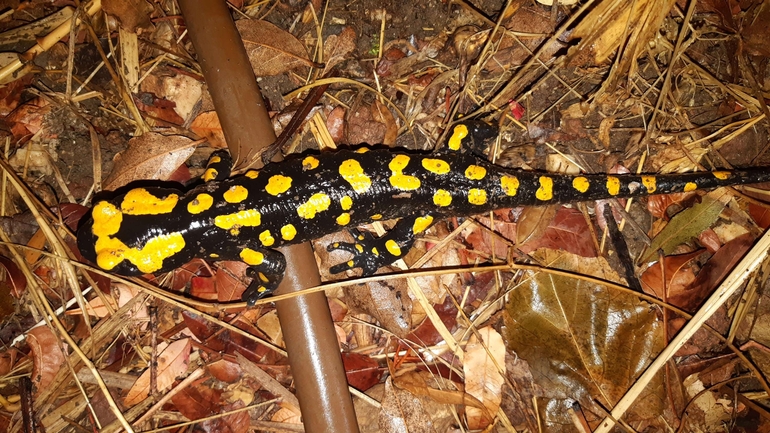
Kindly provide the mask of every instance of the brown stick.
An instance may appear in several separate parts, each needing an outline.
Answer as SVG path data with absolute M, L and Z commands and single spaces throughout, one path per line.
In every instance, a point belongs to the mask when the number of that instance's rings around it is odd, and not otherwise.
M 274 132 L 240 37 L 235 27 L 226 4 L 223 0 L 178 0 L 227 141 L 232 149 L 269 145 L 276 140 Z M 280 320 L 306 431 L 319 432 L 359 432 L 340 356 L 339 348 L 325 294 L 318 292 L 277 302 L 276 309 Z M 287 261 L 287 273 L 277 293 L 287 293 L 318 285 L 320 281 L 311 247 L 308 243 L 280 249 Z M 247 155 L 233 155 L 236 160 Z

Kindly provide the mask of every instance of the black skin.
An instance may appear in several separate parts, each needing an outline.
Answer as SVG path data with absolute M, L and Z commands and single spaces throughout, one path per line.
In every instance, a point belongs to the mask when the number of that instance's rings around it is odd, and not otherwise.
M 379 239 L 365 233 L 352 243 L 336 243 L 329 246 L 329 250 L 339 249 L 353 254 L 351 261 L 331 266 L 330 271 L 335 273 L 359 267 L 366 276 L 404 256 L 418 234 L 437 221 L 450 216 L 469 216 L 503 208 L 650 195 L 639 175 L 615 175 L 618 191 L 609 192 L 608 175 L 570 176 L 511 170 L 490 163 L 479 154 L 486 142 L 497 134 L 496 129 L 482 122 L 468 121 L 463 123 L 469 130 L 459 151 L 444 149 L 426 155 L 382 149 L 360 152 L 345 150 L 314 155 L 318 166 L 311 167 L 304 156 L 265 166 L 255 179 L 245 176 L 207 182 L 189 191 L 159 188 L 144 188 L 148 192 L 161 200 L 175 193 L 179 198 L 172 211 L 153 215 L 124 215 L 119 230 L 110 236 L 123 242 L 127 247 L 141 249 L 152 239 L 178 233 L 184 238 L 184 248 L 164 258 L 161 266 L 152 272 L 164 272 L 180 266 L 194 258 L 225 260 L 243 260 L 244 248 L 261 253 L 264 257 L 260 264 L 250 264 L 249 275 L 256 278 L 242 298 L 250 305 L 271 293 L 279 284 L 285 269 L 285 259 L 273 248 L 307 241 L 376 220 L 402 218 L 391 231 Z M 734 171 L 723 179 L 708 173 L 656 176 L 655 195 L 683 191 L 688 184 L 699 189 L 738 184 L 770 181 L 770 169 Z M 249 210 L 259 212 L 259 225 L 223 229 L 215 224 L 216 217 Z M 78 245 L 85 258 L 96 263 L 94 220 L 88 218 L 78 231 Z M 352 161 L 356 162 L 369 180 L 369 188 L 356 190 L 351 182 L 343 177 L 340 167 Z M 419 180 L 419 188 L 403 189 L 404 184 L 390 182 L 395 173 L 390 167 L 396 157 L 409 159 L 399 174 Z M 329 199 L 311 216 L 301 217 L 298 208 L 320 193 Z M 278 175 L 291 179 L 291 186 L 284 192 L 273 195 L 265 192 L 270 179 Z M 202 193 L 214 197 L 213 206 L 193 215 L 187 209 Z M 132 261 L 124 260 L 108 270 L 124 275 L 140 275 L 144 273 Z M 236 204 L 223 200 L 223 194 L 234 187 L 243 187 L 249 194 Z M 500 182 L 503 177 L 516 177 L 518 185 L 515 195 L 508 195 Z M 423 164 L 441 160 L 451 169 L 445 173 L 431 172 Z M 538 196 L 545 175 L 552 183 L 551 196 Z M 436 194 L 441 190 L 451 195 L 451 203 L 436 204 Z M 485 174 L 479 178 L 469 178 L 465 171 L 472 166 Z M 228 161 L 223 161 L 217 179 L 229 175 Z M 125 195 L 108 201 L 120 210 Z M 285 240 L 282 234 L 289 223 L 295 232 Z M 575 188 L 576 177 L 587 185 L 582 193 Z M 483 190 L 486 199 L 480 204 L 475 190 Z M 272 242 L 259 238 L 266 231 L 270 231 Z M 349 215 L 344 224 L 340 223 L 341 214 Z M 346 208 L 344 197 L 349 197 L 350 203 Z

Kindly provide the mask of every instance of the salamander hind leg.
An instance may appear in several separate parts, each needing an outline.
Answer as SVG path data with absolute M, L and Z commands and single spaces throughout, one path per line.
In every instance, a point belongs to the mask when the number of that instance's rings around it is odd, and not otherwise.
M 259 248 L 259 249 L 244 248 L 240 253 L 240 257 L 242 261 L 249 265 L 246 275 L 252 278 L 252 282 L 242 295 L 242 300 L 246 302 L 248 306 L 253 306 L 257 300 L 264 298 L 272 294 L 281 282 L 283 278 L 286 266 L 286 262 L 283 254 L 275 250 Z
M 421 233 L 433 224 L 433 216 L 420 214 L 402 218 L 393 229 L 380 238 L 376 238 L 369 233 L 352 230 L 351 234 L 355 237 L 355 242 L 334 242 L 327 247 L 327 251 L 341 250 L 351 253 L 353 257 L 347 262 L 334 265 L 329 269 L 331 273 L 339 273 L 347 270 L 361 268 L 363 276 L 373 275 L 379 268 L 388 265 L 401 258 L 406 254 L 414 243 L 415 235 Z

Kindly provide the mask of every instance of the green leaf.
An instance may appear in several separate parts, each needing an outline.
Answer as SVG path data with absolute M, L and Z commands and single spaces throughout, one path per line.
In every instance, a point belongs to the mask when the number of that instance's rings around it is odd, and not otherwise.
M 646 262 L 651 260 L 657 256 L 659 250 L 663 250 L 664 254 L 669 255 L 680 245 L 698 236 L 715 223 L 726 204 L 722 199 L 725 195 L 724 191 L 715 191 L 704 196 L 702 202 L 675 215 L 662 231 L 654 238 L 650 246 L 640 261 Z

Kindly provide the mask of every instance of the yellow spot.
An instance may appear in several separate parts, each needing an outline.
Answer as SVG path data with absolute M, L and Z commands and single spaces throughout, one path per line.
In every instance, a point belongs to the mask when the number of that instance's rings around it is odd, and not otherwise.
M 362 253 L 363 253 L 364 249 L 362 245 L 357 243 L 356 245 L 355 243 L 355 247 L 359 254 Z
M 212 206 L 213 202 L 213 198 L 210 194 L 202 193 L 196 196 L 194 200 L 188 203 L 187 209 L 189 213 L 194 214 L 198 214 L 207 210 Z
M 410 156 L 399 154 L 394 157 L 389 164 L 389 168 L 393 172 L 389 179 L 390 182 L 393 187 L 403 190 L 416 190 L 421 186 L 421 182 L 417 177 L 403 174 L 403 170 L 408 164 L 410 160 Z
M 424 158 L 422 161 L 422 166 L 428 171 L 437 174 L 442 175 L 447 173 L 450 171 L 450 167 L 448 163 L 440 159 Z
M 462 144 L 462 140 L 468 135 L 468 129 L 466 125 L 462 124 L 455 126 L 453 132 L 448 141 L 448 147 L 452 150 L 456 151 L 460 149 Z
M 347 264 L 349 268 L 353 268 L 355 265 L 353 261 L 351 260 L 347 262 Z
M 228 230 L 236 226 L 240 227 L 243 226 L 255 227 L 261 225 L 261 215 L 256 209 L 248 209 L 232 214 L 228 214 L 216 216 L 213 223 L 218 227 L 223 229 Z
M 486 174 L 486 168 L 476 165 L 470 165 L 465 172 L 465 177 L 472 180 L 479 180 L 484 178 Z
M 223 195 L 224 200 L 229 203 L 238 203 L 246 199 L 248 195 L 248 190 L 244 187 L 240 185 L 232 185 Z
M 177 204 L 179 198 L 177 194 L 170 194 L 164 198 L 157 197 L 143 188 L 136 188 L 131 190 L 125 195 L 121 204 L 121 210 L 124 214 L 131 215 L 151 215 L 166 214 L 171 212 Z
M 263 264 L 264 258 L 264 253 L 248 248 L 244 248 L 240 253 L 240 257 L 242 261 L 249 265 L 254 266 Z
M 201 178 L 205 181 L 203 182 L 208 182 L 213 180 L 217 178 L 218 172 L 215 168 L 207 168 Z
M 145 243 L 144 247 L 140 249 L 127 247 L 121 240 L 106 236 L 97 238 L 95 245 L 96 262 L 99 267 L 106 270 L 111 270 L 123 261 L 128 259 L 141 273 L 152 273 L 162 269 L 164 259 L 172 256 L 182 250 L 185 245 L 185 241 L 181 233 L 176 232 L 165 235 L 160 235 L 150 239 Z
M 535 193 L 535 197 L 539 200 L 543 201 L 547 201 L 553 198 L 553 179 L 547 176 L 540 176 L 540 186 Z
M 614 196 L 618 194 L 619 194 L 620 188 L 620 181 L 617 177 L 613 176 L 608 176 L 606 182 L 606 187 L 609 194 Z
M 269 281 L 269 279 L 263 274 L 265 273 L 259 272 L 258 275 L 259 280 L 264 283 L 270 282 Z
M 296 228 L 291 224 L 287 224 L 282 227 L 281 228 L 281 235 L 283 239 L 287 241 L 291 241 L 296 236 L 297 232 Z
M 302 162 L 303 170 L 311 170 L 317 168 L 319 164 L 319 160 L 316 158 L 312 156 L 307 156 L 309 157 L 304 158 Z
M 291 186 L 292 182 L 292 178 L 281 175 L 272 175 L 268 181 L 268 183 L 265 188 L 266 192 L 274 196 L 278 196 L 277 195 L 287 191 Z
M 715 171 L 711 174 L 715 177 L 720 180 L 724 180 L 728 179 L 731 175 L 732 173 L 728 171 Z
M 500 179 L 501 186 L 503 190 L 507 196 L 516 196 L 520 183 L 517 177 L 509 176 L 502 176 Z
M 216 164 L 221 162 L 221 158 L 219 155 L 215 155 L 211 157 L 208 162 L 208 165 L 211 165 Z
M 122 223 L 123 214 L 111 203 L 106 201 L 101 201 L 94 206 L 92 211 L 93 225 L 92 231 L 95 236 L 100 237 L 109 236 L 115 234 L 119 230 Z
M 229 230 L 231 236 L 235 237 L 239 236 L 240 232 L 240 226 L 235 226 Z
M 255 179 L 258 177 L 259 173 L 257 170 L 248 170 L 245 174 L 246 177 L 251 179 Z
M 272 235 L 269 230 L 266 230 L 259 234 L 259 239 L 262 243 L 263 245 L 268 247 L 273 245 L 275 241 L 274 237 Z
M 375 247 L 373 247 L 371 251 L 372 251 L 372 252 L 375 256 L 379 256 L 379 252 L 377 248 Z
M 351 209 L 352 207 L 352 198 L 346 195 L 340 199 L 340 205 L 342 209 L 346 211 Z
M 308 201 L 297 207 L 297 212 L 300 217 L 306 219 L 314 219 L 317 213 L 327 210 L 329 208 L 331 201 L 328 195 L 324 193 L 316 193 L 308 199 Z
M 337 224 L 342 226 L 346 225 L 350 223 L 350 214 L 346 212 L 341 213 L 336 219 Z
M 468 195 L 468 200 L 470 204 L 477 205 L 482 205 L 486 203 L 487 199 L 487 195 L 486 190 L 473 188 L 469 190 Z
M 260 285 L 257 289 L 258 293 L 263 293 L 267 291 L 268 290 L 267 287 Z
M 428 216 L 416 218 L 413 225 L 413 233 L 416 234 L 421 233 L 427 229 L 431 225 L 433 221 L 433 217 L 429 215 Z
M 381 220 L 382 219 L 382 215 L 380 214 L 375 214 L 370 217 L 370 218 L 375 221 Z
M 699 187 L 693 182 L 687 182 L 684 187 L 683 190 L 684 192 L 688 192 L 696 190 Z
M 385 244 L 386 248 L 391 255 L 396 256 L 400 256 L 401 254 L 401 250 L 399 246 L 394 240 L 390 239 Z
M 442 189 L 439 189 L 434 193 L 433 198 L 433 203 L 438 206 L 443 207 L 449 206 L 452 202 L 452 198 L 451 194 L 447 191 Z
M 369 151 L 371 149 L 364 147 L 363 147 L 356 149 L 356 152 L 359 153 L 365 153 Z
M 370 178 L 364 172 L 359 162 L 353 159 L 348 159 L 341 164 L 339 168 L 339 173 L 351 186 L 356 193 L 364 193 L 370 188 L 372 183 Z
M 210 253 L 209 256 L 211 258 L 215 258 L 213 259 L 219 258 L 219 254 L 215 253 Z
M 642 183 L 646 189 L 648 194 L 652 194 L 653 193 L 657 190 L 656 177 L 654 176 L 642 176 Z
M 572 184 L 574 189 L 582 193 L 585 193 L 589 188 L 590 184 L 589 180 L 585 177 L 581 176 L 574 178 Z

